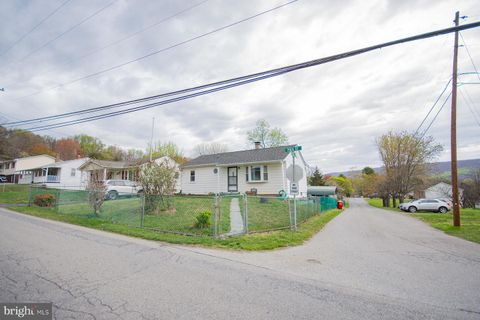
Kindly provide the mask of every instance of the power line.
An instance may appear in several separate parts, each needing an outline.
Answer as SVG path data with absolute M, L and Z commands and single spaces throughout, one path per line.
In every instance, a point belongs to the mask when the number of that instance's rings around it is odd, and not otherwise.
M 480 80 L 480 73 L 479 75 L 478 70 L 471 55 L 467 45 L 463 36 L 462 33 L 459 33 L 465 48 L 474 69 L 477 74 L 478 79 Z
M 450 92 L 439 109 L 432 120 L 428 126 L 422 134 L 420 138 L 421 141 L 423 138 L 429 130 L 432 125 L 436 120 L 439 114 L 443 109 L 446 103 L 449 99 L 451 95 L 451 93 Z
M 163 48 L 158 50 L 154 51 L 142 56 L 108 68 L 95 72 L 49 88 L 42 90 L 37 91 L 31 94 L 15 99 L 17 100 L 32 96 L 44 91 L 45 90 L 52 90 L 60 88 L 89 78 L 94 77 L 107 72 L 115 70 L 135 62 L 137 62 L 155 55 L 175 48 L 186 44 L 210 35 L 221 31 L 237 25 L 268 13 L 281 8 L 298 1 L 299 0 L 292 0 L 288 2 L 258 13 L 248 17 L 212 30 L 208 32 L 202 34 L 188 39 Z
M 175 98 L 150 104 L 86 118 L 80 119 L 38 127 L 28 128 L 31 130 L 43 130 L 50 127 L 52 128 L 71 125 L 100 119 L 113 116 L 137 111 L 198 96 L 238 86 L 268 78 L 277 76 L 297 70 L 331 62 L 382 48 L 402 43 L 414 41 L 454 32 L 458 30 L 463 30 L 473 28 L 480 26 L 480 22 L 465 24 L 457 27 L 453 27 L 396 40 L 364 48 L 342 53 L 327 57 L 313 60 L 285 67 L 270 70 L 254 74 L 201 86 L 164 94 L 162 96 L 174 95 L 178 92 L 188 92 L 197 90 L 197 88 L 205 88 L 218 86 L 215 88 L 188 95 Z M 103 107 L 90 108 L 96 112 Z M 26 121 L 39 121 L 39 118 Z M 136 101 L 153 98 L 151 97 L 140 99 Z M 226 85 L 218 87 L 219 85 L 229 83 Z M 86 110 L 80 110 L 79 112 L 83 112 Z M 44 117 L 41 121 L 47 117 Z
M 0 54 L 0 57 L 6 54 L 7 53 L 14 47 L 33 32 L 37 29 L 45 22 L 63 7 L 72 0 L 67 0 L 62 3 L 55 9 L 46 16 L 38 23 L 31 29 L 26 33 L 24 34 L 15 41 Z
M 450 80 L 449 80 L 440 94 L 437 98 L 436 100 L 420 124 L 417 128 L 414 133 L 414 136 L 416 136 L 420 129 L 423 125 L 427 119 L 428 117 L 435 107 L 445 92 L 449 85 L 452 80 L 450 77 Z
M 99 47 L 88 52 L 83 55 L 76 58 L 71 58 L 64 62 L 65 65 L 71 65 L 75 62 L 82 60 L 88 57 L 120 43 L 124 41 L 128 40 L 152 28 L 156 27 L 165 22 L 176 17 L 193 9 L 200 6 L 210 0 L 203 0 L 203 1 L 196 3 L 185 8 L 175 13 L 161 19 L 152 24 L 142 28 L 123 37 L 107 44 L 103 46 Z M 46 71 L 41 73 L 40 75 L 44 75 L 49 73 L 53 71 L 53 69 L 49 69 Z
M 480 126 L 480 120 L 476 117 L 478 117 L 476 113 L 474 111 L 472 107 L 461 89 L 459 89 L 459 91 L 465 103 L 469 109 L 472 114 L 474 119 L 476 123 Z
M 33 50 L 18 60 L 7 65 L 8 66 L 12 64 L 17 64 L 25 60 L 34 54 L 52 43 L 70 32 L 97 15 L 112 5 L 119 0 L 113 0 L 106 5 L 101 8 L 80 21 L 66 30 L 50 40 L 46 42 L 42 45 Z
M 417 128 L 414 133 L 414 137 L 418 133 L 420 129 L 423 125 L 443 95 L 448 87 L 452 80 L 452 78 L 450 78 L 448 82 L 446 84 L 444 88 L 426 115 L 420 124 Z M 464 75 L 477 74 L 479 73 L 475 72 L 461 72 L 463 73 L 458 73 L 458 76 Z

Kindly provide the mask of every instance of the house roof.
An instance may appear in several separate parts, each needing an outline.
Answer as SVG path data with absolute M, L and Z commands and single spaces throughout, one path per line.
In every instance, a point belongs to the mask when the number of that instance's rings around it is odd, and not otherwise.
M 41 155 L 28 156 L 19 158 L 15 158 L 10 160 L 0 160 L 0 163 L 11 162 L 15 162 L 19 160 L 35 158 L 42 157 L 47 157 L 52 159 L 55 160 L 56 158 L 47 154 L 39 154 Z
M 132 161 L 113 161 L 103 160 L 91 159 L 79 167 L 81 168 L 85 167 L 89 164 L 93 164 L 103 168 L 119 169 L 128 168 L 136 166 L 136 163 Z
M 230 152 L 221 153 L 209 155 L 203 155 L 189 161 L 182 167 L 190 167 L 214 165 L 228 165 L 252 163 L 280 161 L 286 158 L 289 154 L 285 152 L 285 148 L 290 146 L 277 146 L 279 147 L 264 148 L 247 150 Z

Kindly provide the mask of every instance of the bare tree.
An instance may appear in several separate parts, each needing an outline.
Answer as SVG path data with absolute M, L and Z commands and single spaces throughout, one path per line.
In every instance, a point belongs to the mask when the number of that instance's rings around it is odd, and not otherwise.
M 256 127 L 253 129 L 247 132 L 247 139 L 250 143 L 259 142 L 262 148 L 273 147 L 288 144 L 288 138 L 286 134 L 279 128 L 271 128 L 269 123 L 266 120 L 262 119 L 256 122 Z
M 204 143 L 200 144 L 195 147 L 196 153 L 198 156 L 216 154 L 226 152 L 228 151 L 228 146 L 226 145 L 227 144 L 211 142 L 213 143 Z
M 90 179 L 86 189 L 88 193 L 88 200 L 90 205 L 94 211 L 94 214 L 98 216 L 101 208 L 105 200 L 107 188 L 105 184 L 101 181 L 96 180 L 94 179 Z
M 399 133 L 390 132 L 378 138 L 376 141 L 380 155 L 385 167 L 386 183 L 390 189 L 394 207 L 396 207 L 396 200 L 403 202 L 405 195 L 416 188 L 415 187 L 423 183 L 428 171 L 428 163 L 436 157 L 443 149 L 441 145 L 435 143 L 432 137 L 420 137 L 403 131 Z

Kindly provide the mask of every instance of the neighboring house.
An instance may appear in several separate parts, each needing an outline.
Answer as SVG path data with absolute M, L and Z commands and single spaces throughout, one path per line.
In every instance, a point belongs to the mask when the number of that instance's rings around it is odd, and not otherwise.
M 88 158 L 82 158 L 78 159 L 62 161 L 43 166 L 40 168 L 33 170 L 33 183 L 44 185 L 48 187 L 68 189 L 84 189 L 88 181 L 88 177 L 86 172 L 83 172 L 78 168 L 90 160 Z
M 87 179 L 93 179 L 101 181 L 110 180 L 125 180 L 138 181 L 140 173 L 141 166 L 146 164 L 149 161 L 113 161 L 90 159 L 80 166 L 79 169 L 87 175 Z M 166 163 L 169 167 L 174 167 L 177 172 L 177 192 L 180 191 L 180 172 L 179 165 L 174 160 L 169 157 L 164 156 L 152 160 L 157 163 Z
M 447 199 L 451 201 L 452 199 L 452 186 L 449 184 L 442 182 L 439 183 L 434 185 L 426 189 L 422 192 L 421 191 L 418 198 L 435 199 Z M 463 194 L 463 189 L 459 188 L 459 195 L 460 199 L 462 198 Z
M 112 179 L 119 180 L 129 180 L 133 181 L 137 180 L 138 174 L 138 162 L 132 161 L 112 161 L 104 160 L 90 159 L 79 167 L 80 170 L 87 173 L 88 179 L 94 179 L 99 181 L 103 181 Z
M 240 193 L 256 191 L 257 194 L 268 195 L 277 195 L 279 191 L 284 190 L 289 196 L 290 182 L 286 176 L 286 168 L 292 164 L 292 156 L 285 152 L 286 146 L 263 148 L 256 144 L 255 149 L 200 156 L 188 162 L 181 167 L 181 186 L 183 194 Z M 302 168 L 303 177 L 299 182 L 299 196 L 303 197 L 307 196 L 307 182 L 305 165 L 299 157 L 295 164 Z
M 45 155 L 39 155 L 20 158 L 0 162 L 0 175 L 4 175 L 7 177 L 7 181 L 11 183 L 31 183 L 33 178 L 32 173 L 32 169 L 35 169 L 45 165 L 55 163 L 55 158 L 51 156 L 43 154 Z

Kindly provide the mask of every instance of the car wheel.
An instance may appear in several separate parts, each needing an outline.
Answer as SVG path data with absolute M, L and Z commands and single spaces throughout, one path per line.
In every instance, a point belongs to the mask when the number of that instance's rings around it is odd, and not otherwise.
M 114 200 L 118 198 L 118 193 L 115 191 L 109 191 L 108 194 L 108 199 L 110 200 Z
M 445 207 L 440 207 L 438 211 L 438 212 L 443 213 L 447 213 L 448 209 Z
M 417 212 L 417 208 L 413 206 L 410 206 L 408 209 L 408 210 L 410 213 L 414 213 Z

